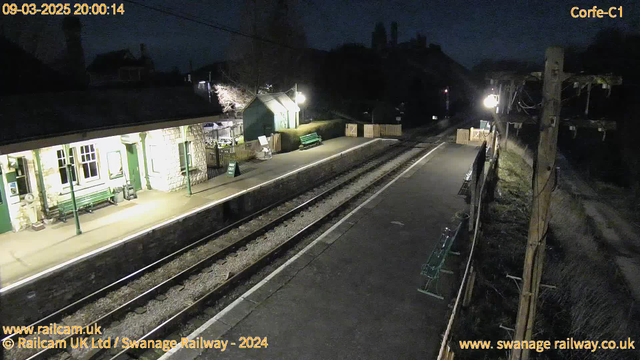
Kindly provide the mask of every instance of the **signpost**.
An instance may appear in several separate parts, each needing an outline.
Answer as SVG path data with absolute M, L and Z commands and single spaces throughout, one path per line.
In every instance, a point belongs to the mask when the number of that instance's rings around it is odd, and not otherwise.
M 240 171 L 239 164 L 235 161 L 230 161 L 227 170 L 227 176 L 231 177 L 235 177 L 240 175 Z

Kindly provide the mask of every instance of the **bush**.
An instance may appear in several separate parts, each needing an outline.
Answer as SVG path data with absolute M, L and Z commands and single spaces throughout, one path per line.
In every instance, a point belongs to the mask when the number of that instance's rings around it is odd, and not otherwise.
M 345 126 L 345 121 L 341 119 L 332 120 L 314 121 L 308 124 L 301 125 L 296 129 L 285 129 L 278 131 L 281 135 L 281 143 L 282 145 L 281 152 L 287 152 L 297 150 L 300 145 L 300 136 L 306 135 L 315 132 L 322 137 L 323 140 L 344 136 Z

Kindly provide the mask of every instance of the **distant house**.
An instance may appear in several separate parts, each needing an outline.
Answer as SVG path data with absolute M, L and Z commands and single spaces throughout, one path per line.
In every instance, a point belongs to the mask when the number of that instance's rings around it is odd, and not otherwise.
M 289 129 L 296 128 L 299 124 L 299 108 L 289 96 L 284 93 L 259 94 L 244 108 L 243 115 L 244 139 L 247 141 L 256 140 L 259 136 L 263 135 L 267 136 L 282 129 Z
M 220 108 L 218 104 L 211 104 L 194 94 L 190 87 L 165 87 L 159 88 L 112 89 L 4 96 L 0 98 L 0 123 L 4 124 L 0 136 L 0 233 L 12 230 L 16 231 L 26 228 L 36 221 L 56 216 L 58 202 L 69 200 L 72 182 L 76 197 L 93 194 L 108 189 L 112 191 L 128 182 L 137 190 L 148 189 L 171 191 L 186 187 L 186 172 L 184 136 L 186 130 L 187 150 L 191 183 L 207 181 L 207 167 L 203 124 L 219 121 Z M 67 163 L 72 165 L 68 172 Z
M 153 63 L 147 54 L 145 44 L 140 44 L 141 57 L 137 58 L 127 49 L 109 52 L 97 55 L 93 62 L 87 68 L 89 75 L 89 82 L 91 86 L 98 86 L 137 82 L 144 80 L 153 69 Z

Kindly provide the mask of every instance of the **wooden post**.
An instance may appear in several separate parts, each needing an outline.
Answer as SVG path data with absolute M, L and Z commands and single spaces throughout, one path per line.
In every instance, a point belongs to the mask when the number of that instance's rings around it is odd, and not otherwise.
M 509 130 L 509 122 L 507 122 L 506 125 L 506 130 L 505 137 L 503 142 L 503 146 L 506 151 L 507 149 L 508 144 Z
M 558 47 L 549 47 L 546 52 L 543 91 L 543 111 L 540 120 L 540 129 L 537 158 L 534 164 L 533 191 L 533 198 L 527 245 L 524 263 L 522 289 L 517 317 L 514 341 L 531 340 L 534 323 L 536 306 L 544 258 L 544 254 L 549 217 L 550 200 L 555 178 L 555 162 L 561 102 L 561 86 L 563 78 L 563 64 L 564 60 L 563 49 Z M 529 350 L 515 349 L 511 353 L 510 360 L 525 360 L 529 358 Z
M 475 214 L 476 192 L 477 184 L 476 180 L 477 176 L 477 156 L 472 166 L 472 172 L 469 186 L 470 194 L 470 215 L 468 225 L 469 233 L 473 232 L 475 220 Z
M 466 286 L 465 293 L 463 299 L 463 307 L 467 307 L 470 303 L 472 296 L 473 289 L 475 281 L 476 273 L 473 267 L 473 265 L 470 270 L 470 274 Z

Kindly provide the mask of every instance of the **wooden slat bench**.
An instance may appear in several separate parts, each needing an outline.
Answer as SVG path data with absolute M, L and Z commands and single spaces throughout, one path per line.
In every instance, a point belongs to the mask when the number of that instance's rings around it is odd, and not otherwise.
M 84 210 L 91 213 L 94 205 L 107 201 L 113 203 L 114 203 L 113 199 L 114 195 L 109 188 L 108 188 L 91 193 L 78 196 L 76 196 L 76 205 L 78 210 Z M 73 212 L 73 203 L 71 199 L 60 201 L 58 204 L 59 219 L 64 222 L 66 222 L 66 215 Z
M 322 140 L 322 138 L 315 132 L 306 135 L 300 136 L 301 145 L 300 146 L 300 150 L 309 147 L 316 145 L 321 144 Z

